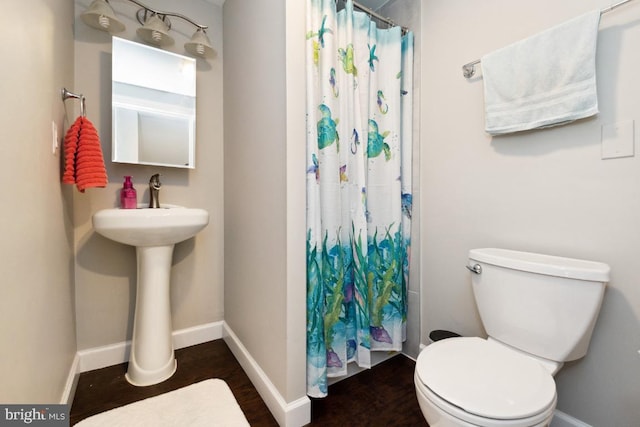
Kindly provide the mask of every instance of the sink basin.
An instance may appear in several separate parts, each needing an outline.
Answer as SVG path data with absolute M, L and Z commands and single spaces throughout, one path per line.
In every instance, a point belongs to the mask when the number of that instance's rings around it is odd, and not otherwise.
M 138 386 L 146 386 L 159 383 L 172 376 L 177 368 L 174 352 L 172 337 L 170 293 L 170 276 L 173 251 L 175 244 L 194 236 L 208 224 L 210 214 L 205 210 L 163 204 L 160 208 L 116 209 L 106 209 L 96 212 L 92 218 L 93 226 L 96 232 L 114 241 L 135 246 L 137 261 L 137 288 L 133 330 L 128 369 L 125 376 L 129 383 Z
M 158 246 L 171 245 L 193 237 L 208 224 L 209 216 L 207 210 L 171 205 L 164 205 L 160 208 L 118 209 L 106 209 L 96 212 L 93 216 L 93 227 L 100 234 L 114 241 L 134 246 Z

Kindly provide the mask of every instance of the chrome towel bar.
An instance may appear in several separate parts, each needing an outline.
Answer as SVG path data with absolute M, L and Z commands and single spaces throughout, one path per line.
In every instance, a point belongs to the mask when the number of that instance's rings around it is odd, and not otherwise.
M 468 79 L 474 76 L 476 71 L 476 65 L 481 63 L 481 59 L 477 59 L 463 65 L 462 68 L 463 76 Z M 600 13 L 603 14 L 611 11 L 633 0 L 623 0 L 608 7 L 601 10 Z

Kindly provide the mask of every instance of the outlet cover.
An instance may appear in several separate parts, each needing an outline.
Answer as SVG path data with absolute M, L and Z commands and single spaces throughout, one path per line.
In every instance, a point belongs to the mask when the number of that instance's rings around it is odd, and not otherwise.
M 609 159 L 627 157 L 634 157 L 634 120 L 628 120 L 602 126 L 602 159 Z

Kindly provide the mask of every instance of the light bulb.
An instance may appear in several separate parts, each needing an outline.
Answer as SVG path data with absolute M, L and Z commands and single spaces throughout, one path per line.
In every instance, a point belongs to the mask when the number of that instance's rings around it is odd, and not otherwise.
M 98 19 L 99 25 L 104 28 L 107 29 L 110 27 L 110 20 L 107 16 L 103 15 L 100 15 Z

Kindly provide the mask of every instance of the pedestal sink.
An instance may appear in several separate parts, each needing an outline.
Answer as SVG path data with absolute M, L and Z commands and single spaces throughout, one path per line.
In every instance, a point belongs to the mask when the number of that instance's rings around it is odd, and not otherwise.
M 173 250 L 175 244 L 194 236 L 208 224 L 209 216 L 207 210 L 181 207 L 173 205 L 164 205 L 156 209 L 145 208 L 133 209 L 105 209 L 97 212 L 92 216 L 93 228 L 100 234 L 114 241 L 136 247 L 137 261 L 137 291 L 130 359 L 126 376 L 129 383 L 138 386 L 145 386 L 159 383 L 172 376 L 177 367 L 173 349 L 170 304 L 170 273 Z

